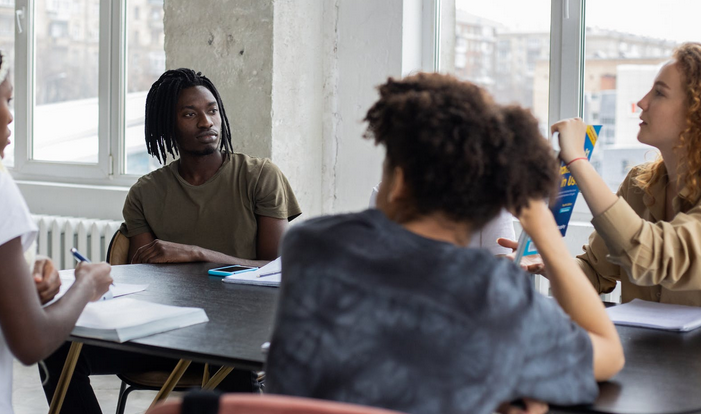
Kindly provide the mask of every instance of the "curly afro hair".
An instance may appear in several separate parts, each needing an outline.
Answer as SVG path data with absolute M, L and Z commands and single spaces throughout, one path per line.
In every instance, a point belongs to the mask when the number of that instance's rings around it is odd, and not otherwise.
M 400 80 L 390 79 L 379 87 L 380 98 L 369 110 L 365 118 L 369 125 L 364 137 L 386 146 L 386 159 L 390 168 L 401 167 L 411 195 L 405 207 L 411 216 L 439 212 L 454 220 L 469 222 L 477 230 L 497 215 L 502 208 L 517 212 L 533 198 L 544 198 L 557 189 L 558 166 L 552 150 L 539 131 L 537 121 L 528 111 L 516 106 L 503 107 L 496 104 L 482 88 L 447 75 L 422 73 Z

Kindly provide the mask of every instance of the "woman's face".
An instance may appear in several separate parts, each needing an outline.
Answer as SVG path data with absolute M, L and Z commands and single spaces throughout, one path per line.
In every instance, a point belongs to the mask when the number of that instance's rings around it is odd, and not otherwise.
M 13 89 L 8 75 L 4 81 L 0 85 L 0 158 L 4 158 L 4 150 L 10 142 L 9 138 L 11 133 L 8 125 L 13 121 L 13 117 L 10 111 L 10 102 L 12 98 Z
M 686 93 L 677 63 L 673 60 L 664 65 L 656 77 L 652 88 L 637 104 L 642 110 L 640 128 L 637 139 L 642 143 L 650 145 L 660 149 L 662 153 L 671 153 L 673 149 L 679 142 L 680 133 L 686 128 Z

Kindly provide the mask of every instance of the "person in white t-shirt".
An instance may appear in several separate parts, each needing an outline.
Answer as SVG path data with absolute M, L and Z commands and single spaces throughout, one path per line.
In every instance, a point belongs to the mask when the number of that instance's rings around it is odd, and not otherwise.
M 34 260 L 34 248 L 37 229 L 31 218 L 28 208 L 16 184 L 0 161 L 0 264 L 0 366 L 0 414 L 12 413 L 12 355 L 28 366 L 49 355 L 65 341 L 73 328 L 82 310 L 89 301 L 97 300 L 107 291 L 112 280 L 110 276 L 110 266 L 106 264 L 80 264 L 75 271 L 76 281 L 62 299 L 51 305 L 42 308 L 42 303 L 48 302 L 57 292 L 60 284 L 58 274 L 51 261 L 47 259 Z M 9 78 L 9 65 L 0 50 L 0 160 L 4 157 L 4 151 L 10 141 L 9 125 L 13 120 L 9 105 L 12 98 L 13 87 Z
M 501 238 L 511 240 L 515 239 L 515 233 L 513 223 L 513 216 L 507 210 L 502 210 L 496 217 L 489 222 L 478 232 L 474 235 L 468 247 L 473 248 L 484 248 L 494 255 L 507 255 L 512 253 L 512 249 L 504 247 L 497 243 L 497 240 Z M 376 200 L 379 189 L 379 184 L 372 189 L 369 205 L 370 208 L 376 208 Z

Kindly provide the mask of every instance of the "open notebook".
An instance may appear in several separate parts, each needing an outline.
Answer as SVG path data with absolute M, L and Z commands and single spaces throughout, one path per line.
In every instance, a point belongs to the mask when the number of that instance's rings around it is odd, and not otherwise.
M 607 308 L 607 312 L 612 321 L 618 325 L 625 325 L 672 331 L 685 332 L 701 327 L 701 308 L 689 306 L 667 304 L 645 301 L 639 299 L 635 299 L 628 303 Z
M 231 283 L 264 286 L 275 287 L 279 287 L 281 280 L 281 258 L 277 258 L 277 259 L 254 271 L 241 273 L 228 276 L 222 280 L 226 283 Z
M 108 300 L 89 303 L 82 312 L 71 335 L 118 342 L 122 342 L 209 321 L 204 309 L 198 308 L 170 306 L 123 297 Z

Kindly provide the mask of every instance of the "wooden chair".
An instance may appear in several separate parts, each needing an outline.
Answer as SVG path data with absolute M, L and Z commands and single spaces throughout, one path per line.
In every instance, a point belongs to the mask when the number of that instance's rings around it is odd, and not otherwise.
M 399 414 L 398 412 L 377 408 L 352 404 L 305 398 L 273 395 L 235 394 L 225 394 L 220 397 L 217 405 L 215 396 L 194 401 L 197 408 L 196 412 L 200 414 Z M 188 406 L 193 401 L 183 403 L 183 400 L 171 400 L 160 403 L 146 412 L 146 414 L 189 414 Z M 214 402 L 206 402 L 212 397 Z M 206 412 L 204 407 L 210 407 Z M 186 395 L 185 399 L 191 397 Z

